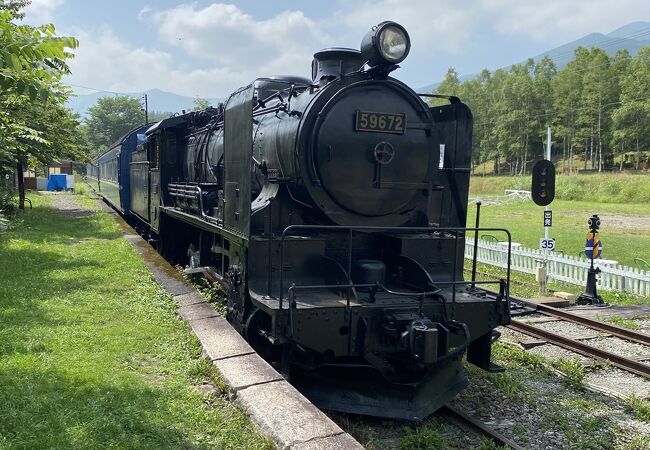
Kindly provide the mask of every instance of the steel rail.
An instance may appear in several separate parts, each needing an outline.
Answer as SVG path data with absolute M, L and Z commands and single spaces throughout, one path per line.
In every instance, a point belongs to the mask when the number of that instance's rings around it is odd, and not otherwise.
M 549 316 L 558 318 L 567 321 L 582 325 L 595 330 L 610 334 L 617 337 L 638 343 L 643 345 L 650 346 L 650 335 L 623 328 L 618 326 L 585 317 L 547 305 L 539 304 L 516 298 L 511 296 L 511 300 L 525 304 L 527 306 L 534 308 L 539 312 Z
M 611 335 L 617 337 L 644 345 L 650 346 L 650 334 L 641 333 L 615 325 L 589 318 L 551 306 L 537 303 L 524 299 L 510 295 L 511 302 L 517 302 L 534 309 L 538 312 L 542 314 L 585 326 L 594 330 L 603 332 Z M 489 289 L 481 288 L 485 291 L 496 296 L 497 293 Z
M 520 321 L 514 320 L 507 327 L 512 329 L 545 341 L 582 355 L 588 357 L 604 362 L 608 361 L 612 364 L 617 367 L 635 374 L 650 378 L 650 366 L 642 363 L 638 361 L 591 346 L 579 341 L 562 336 L 524 323 Z
M 517 450 L 524 450 L 525 448 L 482 423 L 454 408 L 448 405 L 446 405 L 437 411 L 439 415 L 440 415 L 451 423 L 461 428 L 487 438 L 498 445 L 505 446 Z

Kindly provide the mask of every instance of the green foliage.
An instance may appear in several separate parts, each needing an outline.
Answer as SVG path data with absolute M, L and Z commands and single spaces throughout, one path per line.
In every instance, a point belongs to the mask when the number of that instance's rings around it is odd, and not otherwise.
M 434 93 L 458 96 L 471 107 L 474 118 L 474 143 L 472 164 L 484 173 L 488 170 L 496 174 L 525 175 L 533 162 L 544 156 L 547 126 L 553 127 L 553 150 L 555 159 L 563 159 L 569 163 L 566 170 L 614 168 L 614 158 L 618 159 L 617 169 L 641 169 L 640 151 L 650 148 L 650 129 L 646 125 L 650 119 L 650 47 L 641 50 L 633 59 L 627 51 L 619 51 L 612 57 L 600 48 L 581 48 L 576 49 L 573 60 L 559 71 L 548 56 L 536 62 L 532 60 L 492 72 L 484 70 L 476 78 L 461 83 L 455 70 L 451 67 Z M 432 104 L 442 103 L 436 100 Z
M 598 317 L 598 321 L 599 320 L 611 323 L 620 327 L 625 328 L 632 330 L 640 330 L 641 326 L 636 322 L 634 320 L 625 318 L 617 315 L 611 315 L 613 316 Z
M 6 185 L 0 182 L 0 216 L 10 217 L 14 214 L 17 207 L 17 193 L 15 189 L 10 185 Z
M 641 204 L 650 202 L 650 182 L 647 176 L 633 174 L 614 174 L 572 175 L 556 175 L 555 200 L 586 201 L 592 201 L 599 204 L 607 203 Z M 472 177 L 470 183 L 470 195 L 474 197 L 497 196 L 503 196 L 506 189 L 512 189 L 531 190 L 531 181 L 529 177 Z
M 137 126 L 144 124 L 144 117 L 139 100 L 128 96 L 115 96 L 113 97 L 101 97 L 88 111 L 88 117 L 86 121 L 88 139 L 94 155 L 101 153 L 101 150 L 106 148 Z
M 0 2 L 0 167 L 13 167 L 16 162 L 26 163 L 29 158 L 45 163 L 59 157 L 75 157 L 83 159 L 85 148 L 83 140 L 79 137 L 78 118 L 63 107 L 68 93 L 60 83 L 61 77 L 70 72 L 66 61 L 74 55 L 68 52 L 79 45 L 75 38 L 57 36 L 53 25 L 47 24 L 36 27 L 20 23 L 23 9 L 29 2 L 21 0 L 11 0 Z
M 193 104 L 192 111 L 198 111 L 206 109 L 211 106 L 210 102 L 207 99 L 198 97 L 194 99 Z
M 12 270 L 0 270 L 0 389 L 1 416 L 0 425 L 0 448 L 55 448 L 78 449 L 101 448 L 188 448 L 267 449 L 272 447 L 257 434 L 243 412 L 228 400 L 217 377 L 216 389 L 208 392 L 199 388 L 218 375 L 202 357 L 199 343 L 176 313 L 175 303 L 153 280 L 151 274 L 122 234 L 110 215 L 91 210 L 73 217 L 54 210 L 47 205 L 61 195 L 31 194 L 35 209 L 18 214 L 23 224 L 0 234 L 0 265 Z M 88 198 L 67 194 L 66 199 L 82 210 L 97 207 Z
M 149 111 L 148 115 L 148 119 L 150 123 L 155 123 L 173 116 L 173 112 L 155 111 Z
M 634 396 L 627 401 L 627 406 L 629 410 L 633 412 L 633 413 L 637 419 L 646 422 L 650 422 L 650 402 Z
M 416 450 L 429 449 L 433 450 L 445 448 L 443 439 L 440 437 L 438 428 L 431 425 L 426 425 L 416 429 L 407 428 L 404 436 L 400 440 L 397 445 L 397 450 Z
M 220 284 L 211 282 L 201 275 L 190 275 L 189 279 L 201 293 L 214 307 L 219 313 L 225 316 L 227 312 L 227 296 Z
M 567 380 L 571 386 L 580 389 L 584 388 L 585 369 L 579 360 L 575 359 L 568 360 L 564 359 L 560 359 L 553 362 L 553 366 L 555 367 L 565 375 Z
M 580 422 L 579 426 L 573 427 L 566 427 L 565 434 L 568 440 L 572 443 L 571 448 L 590 450 L 606 450 L 615 448 L 616 435 L 612 428 L 612 420 L 609 415 L 601 414 L 592 415 L 587 413 Z

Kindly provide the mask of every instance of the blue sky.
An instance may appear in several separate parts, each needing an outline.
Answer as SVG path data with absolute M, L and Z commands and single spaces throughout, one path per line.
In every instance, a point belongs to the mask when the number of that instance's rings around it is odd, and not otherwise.
M 526 0 L 413 0 L 301 1 L 291 0 L 261 1 L 245 0 L 222 3 L 212 1 L 134 0 L 34 0 L 28 11 L 27 21 L 32 23 L 53 22 L 60 34 L 76 36 L 81 42 L 71 66 L 73 73 L 65 81 L 77 85 L 118 92 L 137 92 L 155 88 L 190 96 L 225 97 L 233 90 L 257 77 L 279 74 L 309 75 L 311 55 L 323 47 L 337 46 L 357 48 L 365 32 L 382 20 L 395 20 L 406 27 L 412 37 L 412 52 L 395 75 L 415 88 L 439 81 L 450 66 L 462 74 L 473 74 L 486 67 L 490 69 L 506 66 L 593 32 L 607 33 L 630 22 L 650 20 L 650 2 L 638 0 L 547 0 L 543 2 Z M 76 88 L 80 94 L 92 91 Z

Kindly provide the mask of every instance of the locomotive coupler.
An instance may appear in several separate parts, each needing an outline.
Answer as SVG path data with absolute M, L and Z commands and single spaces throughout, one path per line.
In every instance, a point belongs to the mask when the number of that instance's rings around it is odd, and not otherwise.
M 433 363 L 437 360 L 439 348 L 438 335 L 439 337 L 439 331 L 437 326 L 442 326 L 427 319 L 413 320 L 409 325 L 407 330 L 402 333 L 402 343 L 408 348 L 410 356 L 414 359 L 428 365 Z

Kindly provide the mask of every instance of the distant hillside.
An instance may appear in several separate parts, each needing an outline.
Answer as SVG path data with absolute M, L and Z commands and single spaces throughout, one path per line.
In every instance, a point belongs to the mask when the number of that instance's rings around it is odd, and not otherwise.
M 176 113 L 185 110 L 190 110 L 193 106 L 194 98 L 179 95 L 157 89 L 153 89 L 140 93 L 131 93 L 125 94 L 131 97 L 139 99 L 145 94 L 147 94 L 148 102 L 148 108 L 150 112 L 167 112 Z M 67 105 L 71 109 L 79 114 L 84 118 L 87 114 L 87 110 L 100 98 L 112 95 L 100 92 L 91 94 L 79 95 L 70 98 Z M 222 100 L 217 98 L 207 98 L 214 107 Z
M 618 50 L 625 49 L 633 56 L 643 47 L 650 46 L 650 22 L 633 22 L 617 29 L 607 34 L 597 33 L 592 33 L 573 41 L 542 53 L 533 57 L 534 61 L 538 61 L 547 55 L 554 60 L 559 70 L 573 59 L 574 51 L 580 46 L 588 48 L 593 47 L 597 47 L 602 49 L 610 55 L 614 55 Z M 433 91 L 441 82 L 438 82 L 416 89 L 416 91 L 424 93 Z M 461 75 L 460 78 L 461 82 L 474 78 L 477 74 Z
M 617 29 L 606 35 L 599 33 L 591 33 L 581 38 L 548 51 L 534 57 L 535 62 L 547 55 L 553 59 L 559 68 L 563 67 L 573 59 L 575 49 L 581 46 L 586 48 L 595 47 L 603 49 L 610 55 L 614 55 L 618 50 L 627 49 L 629 53 L 633 56 L 643 47 L 650 46 L 650 22 L 634 22 Z

